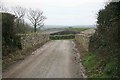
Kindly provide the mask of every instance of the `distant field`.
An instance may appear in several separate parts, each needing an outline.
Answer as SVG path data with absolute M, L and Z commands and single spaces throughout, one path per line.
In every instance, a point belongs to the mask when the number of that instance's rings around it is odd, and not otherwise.
M 91 28 L 66 28 L 66 30 L 75 31 L 80 32 Z

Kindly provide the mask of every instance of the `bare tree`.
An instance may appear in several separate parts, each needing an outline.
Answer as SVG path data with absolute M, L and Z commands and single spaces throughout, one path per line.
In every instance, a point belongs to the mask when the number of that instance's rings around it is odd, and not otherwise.
M 30 21 L 34 26 L 34 30 L 36 33 L 36 30 L 37 26 L 41 26 L 39 27 L 43 26 L 44 23 L 43 23 L 46 18 L 47 17 L 43 16 L 43 12 L 40 10 L 34 10 L 30 9 L 28 12 L 28 18 Z
M 23 19 L 26 13 L 26 9 L 19 6 L 15 7 L 12 8 L 13 12 L 17 18 L 17 27 L 19 27 L 19 25 L 20 21 L 21 21 L 24 27 L 24 19 Z
M 18 19 L 22 19 L 25 15 L 26 11 L 26 9 L 19 6 L 15 7 L 13 7 L 13 11 L 15 15 Z

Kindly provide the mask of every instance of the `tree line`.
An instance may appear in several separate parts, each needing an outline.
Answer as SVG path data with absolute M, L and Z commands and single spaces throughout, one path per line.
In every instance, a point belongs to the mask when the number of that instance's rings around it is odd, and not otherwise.
M 5 7 L 5 6 L 1 1 L 0 3 L 0 13 L 9 13 L 13 15 L 15 15 L 16 19 L 15 20 L 16 27 L 19 29 L 23 28 L 23 30 L 24 32 L 24 28 L 27 26 L 28 27 L 32 26 L 26 22 L 26 19 L 28 19 L 32 25 L 33 27 L 34 25 L 34 32 L 38 31 L 37 30 L 38 27 L 39 29 L 43 27 L 45 23 L 43 22 L 48 18 L 45 17 L 42 10 L 38 9 L 31 9 L 33 8 L 27 9 L 20 6 L 11 7 L 7 8 L 9 7 Z M 20 31 L 18 30 L 17 30 L 18 32 Z M 22 30 L 21 31 L 22 33 Z

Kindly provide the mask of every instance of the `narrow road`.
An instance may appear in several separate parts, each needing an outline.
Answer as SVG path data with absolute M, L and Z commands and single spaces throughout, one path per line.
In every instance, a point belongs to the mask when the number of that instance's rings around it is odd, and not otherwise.
M 75 53 L 74 48 L 74 44 L 72 40 L 54 40 L 56 41 L 51 41 L 47 43 L 43 46 L 35 51 L 28 57 L 24 60 L 21 61 L 16 64 L 15 64 L 8 70 L 3 73 L 3 78 L 81 78 L 82 76 L 80 64 L 79 60 L 77 60 L 78 55 Z

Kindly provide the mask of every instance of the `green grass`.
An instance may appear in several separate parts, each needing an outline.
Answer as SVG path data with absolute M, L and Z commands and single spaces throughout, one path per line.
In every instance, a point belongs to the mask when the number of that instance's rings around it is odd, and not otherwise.
M 95 80 L 100 80 L 98 79 L 97 78 L 113 78 L 114 77 L 115 78 L 119 77 L 117 75 L 116 77 L 118 68 L 117 65 L 118 65 L 116 61 L 117 60 L 111 59 L 112 60 L 107 60 L 106 57 L 102 58 L 104 57 L 99 57 L 101 56 L 95 53 L 86 53 L 83 57 L 83 64 L 86 69 L 87 72 L 86 73 L 88 77 L 92 78 L 96 78 Z
M 87 53 L 83 60 L 84 62 L 83 63 L 87 68 L 87 69 L 91 70 L 94 66 L 96 62 L 96 55 L 88 53 L 88 55 Z
M 104 69 L 104 73 L 107 74 L 108 77 L 111 77 L 117 75 L 118 67 L 117 68 L 118 65 L 116 61 L 117 60 L 113 60 L 108 63 L 106 65 Z
M 66 30 L 75 31 L 79 32 L 82 31 L 89 29 L 91 28 L 66 28 Z

